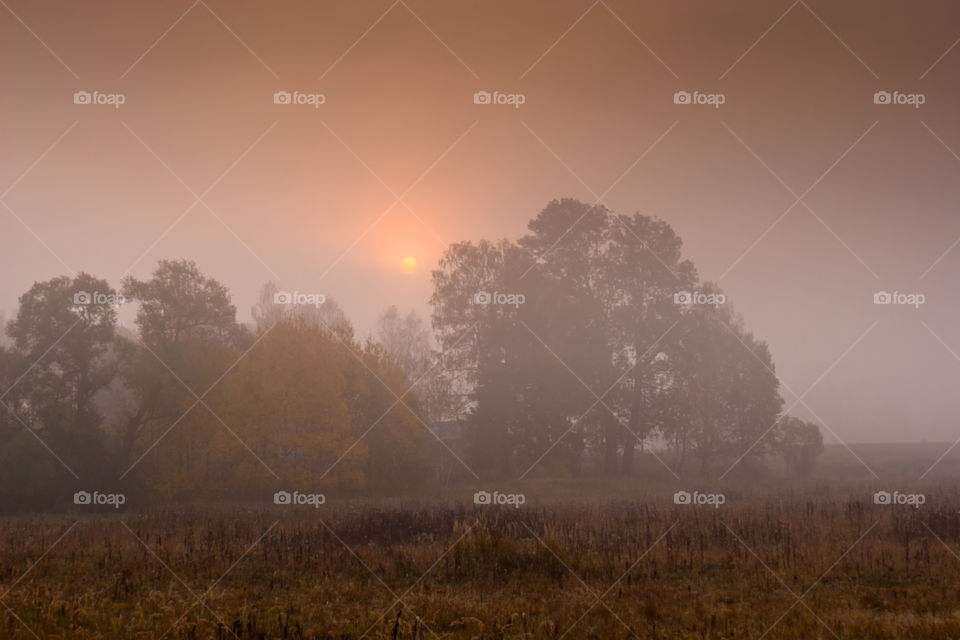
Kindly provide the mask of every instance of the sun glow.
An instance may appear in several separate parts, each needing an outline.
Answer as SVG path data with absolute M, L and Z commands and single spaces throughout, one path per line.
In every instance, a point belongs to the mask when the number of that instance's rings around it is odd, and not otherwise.
M 406 256 L 401 261 L 401 268 L 403 272 L 408 273 L 413 273 L 417 270 L 418 266 L 418 262 L 415 257 L 410 256 Z

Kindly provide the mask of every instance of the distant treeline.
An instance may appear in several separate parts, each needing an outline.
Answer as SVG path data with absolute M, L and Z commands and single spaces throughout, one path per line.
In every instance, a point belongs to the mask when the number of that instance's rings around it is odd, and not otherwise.
M 283 486 L 391 492 L 430 481 L 554 474 L 630 474 L 636 450 L 645 441 L 672 472 L 712 473 L 720 462 L 749 468 L 776 453 L 793 472 L 807 472 L 823 448 L 818 427 L 781 414 L 783 403 L 768 348 L 745 330 L 718 288 L 699 282 L 692 264 L 680 258 L 680 240 L 666 223 L 639 215 L 618 216 L 605 209 L 566 199 L 552 203 L 528 225 L 531 233 L 518 241 L 451 245 L 434 274 L 433 333 L 414 312 L 402 317 L 393 306 L 383 312 L 373 336 L 361 340 L 334 299 L 264 285 L 251 327 L 238 322 L 228 289 L 187 260 L 161 261 L 149 279 L 125 278 L 118 289 L 87 273 L 37 282 L 21 296 L 0 352 L 0 511 L 63 506 L 77 489 L 120 488 L 147 501 L 246 499 Z M 136 328 L 119 326 L 117 309 L 136 304 Z

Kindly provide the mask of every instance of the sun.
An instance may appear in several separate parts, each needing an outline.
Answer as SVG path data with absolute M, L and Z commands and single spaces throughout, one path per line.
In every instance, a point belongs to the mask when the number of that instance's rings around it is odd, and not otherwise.
M 413 273 L 417 270 L 418 266 L 418 262 L 415 257 L 410 256 L 406 256 L 401 261 L 401 268 L 403 272 L 408 273 Z

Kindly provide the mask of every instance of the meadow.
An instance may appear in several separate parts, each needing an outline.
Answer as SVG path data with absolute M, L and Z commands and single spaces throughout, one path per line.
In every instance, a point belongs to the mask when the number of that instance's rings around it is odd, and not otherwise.
M 674 504 L 670 492 L 652 491 L 628 497 L 624 489 L 562 500 L 530 494 L 522 507 L 474 505 L 470 499 L 331 501 L 319 508 L 283 506 L 190 508 L 13 517 L 0 521 L 0 638 L 314 638 L 575 639 L 891 638 L 946 639 L 960 637 L 960 497 L 949 482 L 924 486 L 925 503 L 921 507 L 875 504 L 870 486 L 732 489 L 721 507 Z

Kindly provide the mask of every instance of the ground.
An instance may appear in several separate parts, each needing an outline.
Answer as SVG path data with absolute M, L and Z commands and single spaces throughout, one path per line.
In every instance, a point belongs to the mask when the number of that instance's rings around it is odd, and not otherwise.
M 472 500 L 328 502 L 319 508 L 276 505 L 26 516 L 0 519 L 0 635 L 5 638 L 451 638 L 700 638 L 960 638 L 960 499 L 953 484 L 942 482 L 922 487 L 927 500 L 920 506 L 875 504 L 870 486 L 731 489 L 720 507 L 674 504 L 671 492 L 643 491 L 631 496 L 621 483 L 606 493 L 567 499 L 529 497 L 521 507 L 473 505 Z

